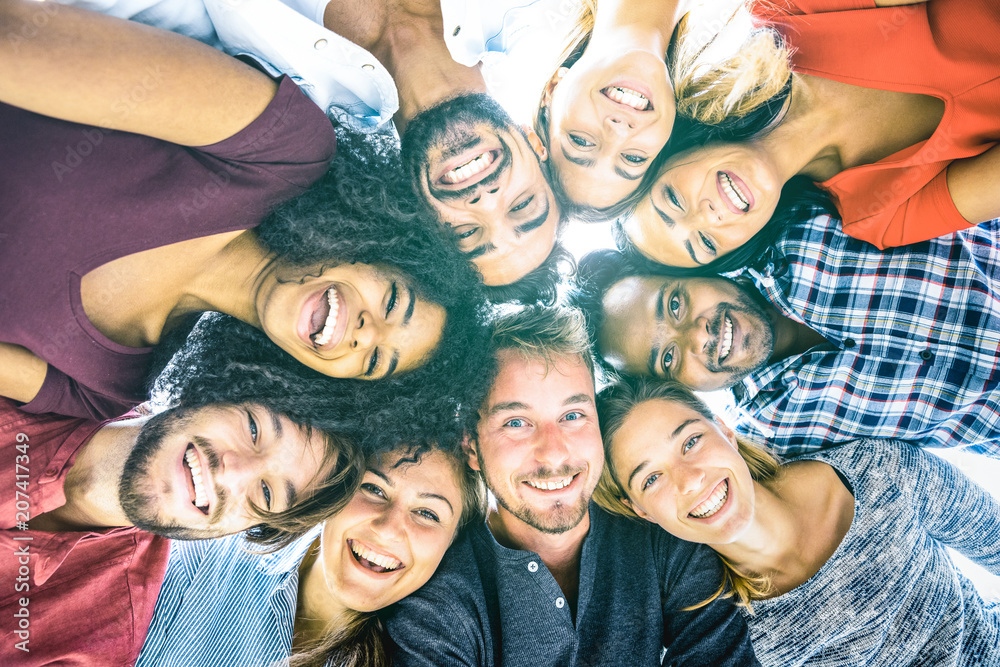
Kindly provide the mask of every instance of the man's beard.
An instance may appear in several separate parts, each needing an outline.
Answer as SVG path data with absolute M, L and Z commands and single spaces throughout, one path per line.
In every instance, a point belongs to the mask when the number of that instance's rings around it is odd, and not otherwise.
M 502 137 L 521 131 L 504 109 L 489 95 L 481 93 L 458 96 L 426 110 L 415 116 L 407 126 L 401 142 L 402 159 L 416 191 L 423 194 L 429 191 L 434 198 L 444 201 L 466 197 L 475 188 L 488 186 L 490 179 L 496 179 L 511 165 L 511 150 Z M 500 141 L 503 148 L 500 164 L 490 176 L 467 189 L 452 191 L 436 188 L 428 173 L 429 164 L 428 153 L 433 148 L 441 149 L 444 161 L 472 147 L 479 137 L 474 128 L 488 125 Z
M 729 375 L 723 388 L 732 386 L 745 377 L 767 366 L 773 353 L 774 339 L 773 326 L 766 310 L 745 292 L 736 303 L 723 302 L 716 306 L 716 313 L 708 325 L 708 331 L 712 338 L 705 351 L 709 360 L 705 368 L 714 373 L 724 373 Z M 719 332 L 723 325 L 726 312 L 743 315 L 744 322 L 753 321 L 747 318 L 753 318 L 763 324 L 744 333 L 742 344 L 744 348 L 758 350 L 761 357 L 756 360 L 748 359 L 744 366 L 720 366 L 716 363 Z M 732 344 L 734 348 L 738 342 L 734 339 Z
M 543 511 L 505 496 L 496 491 L 501 488 L 496 482 L 483 460 L 479 457 L 479 462 L 487 487 L 496 499 L 499 505 L 516 518 L 527 525 L 541 532 L 549 534 L 562 534 L 578 526 L 587 514 L 592 493 L 583 493 L 573 505 L 565 505 L 559 500 L 548 509 Z M 535 477 L 565 477 L 574 473 L 568 466 L 555 470 L 543 469 L 535 472 Z M 583 475 L 583 470 L 577 472 Z
M 119 502 L 131 524 L 145 531 L 173 539 L 201 539 L 219 536 L 217 534 L 189 528 L 173 522 L 167 522 L 160 515 L 157 496 L 153 488 L 158 481 L 151 478 L 150 467 L 172 433 L 182 430 L 188 419 L 189 410 L 177 408 L 154 415 L 141 428 L 134 446 L 127 459 L 119 483 Z

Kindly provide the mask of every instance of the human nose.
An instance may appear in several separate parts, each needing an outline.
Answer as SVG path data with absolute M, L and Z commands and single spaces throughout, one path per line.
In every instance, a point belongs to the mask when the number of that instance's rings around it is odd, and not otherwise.
M 700 466 L 692 465 L 685 463 L 677 463 L 672 467 L 671 476 L 678 494 L 684 496 L 699 492 L 704 486 L 705 475 L 703 470 Z
M 487 187 L 482 187 L 474 191 L 471 197 L 467 200 L 467 204 L 480 209 L 491 210 L 496 209 L 500 202 L 499 192 L 500 188 L 497 184 Z
M 542 425 L 539 429 L 539 436 L 534 449 L 534 456 L 538 462 L 554 468 L 563 463 L 569 456 L 569 450 L 565 435 L 556 423 Z
M 710 321 L 708 317 L 702 316 L 697 316 L 682 324 L 675 330 L 674 335 L 680 342 L 679 347 L 696 356 L 705 356 L 710 344 L 714 337 L 710 330 Z
M 251 492 L 254 487 L 253 483 L 260 475 L 262 464 L 256 452 L 249 451 L 244 449 L 232 449 L 223 453 L 220 457 L 219 465 L 215 474 L 215 484 L 227 490 L 233 498 L 241 498 L 245 497 L 251 500 Z
M 371 529 L 374 535 L 387 542 L 391 542 L 398 541 L 403 533 L 403 527 L 405 519 L 405 509 L 393 501 L 382 507 L 382 511 L 371 521 Z
M 612 114 L 606 117 L 606 128 L 613 133 L 622 136 L 628 133 L 632 128 L 632 123 L 625 117 Z
M 702 224 L 706 226 L 711 226 L 721 222 L 723 213 L 721 205 L 717 205 L 710 197 L 704 197 L 701 202 L 698 208 Z
M 368 350 L 378 343 L 382 339 L 385 323 L 383 319 L 375 315 L 370 311 L 363 311 L 359 317 L 358 323 L 353 332 L 352 349 Z

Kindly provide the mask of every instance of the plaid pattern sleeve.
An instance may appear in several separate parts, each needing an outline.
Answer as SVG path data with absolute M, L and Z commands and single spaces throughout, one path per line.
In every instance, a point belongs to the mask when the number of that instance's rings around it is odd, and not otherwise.
M 735 388 L 737 428 L 748 435 L 766 438 L 781 454 L 802 454 L 863 437 L 904 439 L 930 447 L 972 446 L 993 456 L 1000 456 L 1000 285 L 1000 219 L 930 241 L 884 251 L 844 235 L 837 219 L 823 215 L 789 229 L 776 245 L 765 267 L 746 271 L 765 298 L 787 316 L 810 326 L 825 337 L 829 343 L 773 364 L 743 379 Z

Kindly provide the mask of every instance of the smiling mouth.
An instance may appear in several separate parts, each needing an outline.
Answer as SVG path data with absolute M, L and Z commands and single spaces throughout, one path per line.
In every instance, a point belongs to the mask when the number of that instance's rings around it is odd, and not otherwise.
M 630 88 L 619 86 L 610 86 L 600 91 L 607 97 L 615 102 L 632 108 L 638 111 L 649 111 L 653 110 L 652 104 L 646 96 Z
M 717 175 L 719 184 L 722 191 L 734 208 L 745 213 L 750 210 L 750 198 L 734 181 L 727 173 L 719 171 Z
M 361 545 L 353 540 L 348 539 L 348 545 L 353 556 L 357 562 L 367 569 L 378 574 L 397 571 L 404 567 L 401 561 L 392 557 L 377 553 Z
M 310 319 L 310 332 L 309 337 L 316 349 L 322 348 L 329 349 L 340 343 L 346 330 L 346 318 L 342 324 L 340 316 L 342 312 L 346 316 L 346 309 L 343 297 L 336 286 L 331 285 L 317 304 Z
M 469 160 L 445 172 L 438 181 L 442 185 L 454 186 L 458 185 L 467 186 L 472 181 L 477 181 L 486 175 L 490 168 L 495 165 L 499 157 L 500 150 L 489 150 L 481 153 Z
M 689 512 L 689 516 L 693 518 L 700 519 L 708 518 L 714 515 L 721 509 L 728 499 L 729 485 L 728 478 L 716 487 L 710 497 Z
M 185 453 L 184 458 L 185 466 L 189 473 L 191 479 L 194 492 L 194 497 L 192 504 L 201 512 L 207 516 L 209 513 L 209 499 L 205 487 L 201 465 L 193 445 L 189 444 Z
M 568 477 L 551 480 L 527 480 L 523 483 L 537 490 L 548 491 L 560 490 L 568 486 L 573 482 L 577 475 L 573 475 Z
M 728 357 L 732 349 L 733 337 L 733 324 L 729 315 L 725 314 L 723 318 L 723 324 L 721 336 L 721 340 L 719 346 L 718 363 L 721 365 L 724 360 Z

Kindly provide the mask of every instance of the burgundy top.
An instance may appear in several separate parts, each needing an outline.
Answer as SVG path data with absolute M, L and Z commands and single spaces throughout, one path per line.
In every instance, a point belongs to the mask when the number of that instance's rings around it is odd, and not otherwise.
M 169 541 L 129 526 L 88 532 L 49 532 L 18 528 L 18 523 L 65 505 L 63 482 L 80 449 L 104 423 L 85 419 L 23 413 L 10 401 L 0 397 L 0 542 L 0 636 L 0 665 L 133 665 L 147 634 L 167 566 Z
M 238 134 L 208 147 L 188 148 L 145 136 L 65 122 L 0 103 L 0 286 L 0 341 L 22 345 L 50 364 L 40 393 L 22 410 L 104 418 L 120 415 L 146 398 L 145 385 L 152 349 L 124 347 L 110 340 L 93 327 L 82 307 L 79 282 L 91 270 L 123 256 L 191 239 L 257 226 L 274 205 L 302 192 L 325 172 L 335 150 L 335 134 L 329 119 L 285 76 L 275 97 L 258 118 Z M 101 297 L 114 301 L 119 295 L 111 292 Z M 123 286 L 123 291 L 146 286 Z

